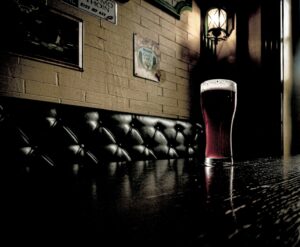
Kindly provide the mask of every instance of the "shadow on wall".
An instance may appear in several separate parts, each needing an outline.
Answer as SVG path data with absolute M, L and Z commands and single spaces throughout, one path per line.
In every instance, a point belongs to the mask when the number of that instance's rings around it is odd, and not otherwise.
M 296 1 L 292 1 L 292 26 L 293 48 L 294 52 L 293 77 L 292 100 L 291 104 L 292 108 L 292 147 L 291 154 L 300 154 L 300 69 L 299 71 L 300 63 L 300 36 L 299 32 L 300 24 L 300 5 L 299 1 L 294 0 Z
M 300 63 L 300 42 L 298 42 L 295 52 L 294 61 L 294 80 L 292 92 L 292 117 L 293 121 L 292 126 L 292 151 L 291 149 L 292 154 L 299 154 L 300 152 L 300 69 L 299 71 Z
M 191 116 L 197 121 L 203 122 L 202 116 L 200 108 L 200 84 L 204 81 L 210 79 L 222 78 L 226 79 L 237 80 L 236 71 L 236 33 L 235 28 L 227 40 L 219 42 L 217 46 L 215 55 L 212 49 L 211 44 L 209 44 L 203 35 L 203 25 L 205 22 L 205 17 L 207 9 L 217 6 L 217 1 L 209 2 L 211 1 L 196 1 L 199 7 L 201 12 L 201 26 L 200 30 L 201 32 L 200 57 L 191 72 L 191 83 L 190 81 L 191 90 L 190 88 L 192 103 L 191 110 Z
M 262 50 L 263 40 L 270 37 L 263 37 L 263 29 L 260 36 L 250 31 L 254 29 L 253 25 L 260 25 L 267 30 L 270 24 L 267 18 L 268 13 L 265 13 L 264 20 L 259 8 L 264 8 L 264 11 L 268 11 L 264 6 L 263 1 L 256 0 L 244 2 L 231 1 L 236 15 L 235 38 L 236 49 L 234 53 L 224 57 L 218 56 L 216 59 L 202 40 L 201 45 L 200 58 L 198 62 L 191 73 L 192 111 L 191 115 L 195 119 L 203 123 L 202 116 L 200 109 L 200 83 L 208 79 L 221 78 L 234 80 L 238 85 L 237 102 L 237 109 L 234 122 L 233 131 L 233 151 L 236 155 L 237 159 L 251 158 L 261 156 L 266 156 L 276 154 L 280 154 L 280 140 L 281 136 L 280 125 L 280 91 L 278 94 L 278 87 L 280 80 L 275 72 L 272 76 L 269 72 L 276 69 L 280 64 L 280 60 L 273 59 L 274 50 Z M 208 2 L 208 1 L 197 1 L 201 11 L 212 6 L 219 1 Z M 255 56 L 261 56 L 258 58 L 253 56 L 253 47 L 257 47 Z M 224 41 L 224 50 L 231 46 L 225 45 L 228 41 Z M 201 12 L 202 16 L 202 24 L 205 13 Z

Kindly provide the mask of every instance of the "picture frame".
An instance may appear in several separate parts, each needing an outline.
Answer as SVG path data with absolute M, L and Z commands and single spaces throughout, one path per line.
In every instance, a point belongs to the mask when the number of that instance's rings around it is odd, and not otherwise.
M 134 75 L 141 78 L 147 79 L 152 81 L 159 82 L 161 77 L 160 70 L 160 62 L 161 56 L 159 46 L 159 44 L 148 38 L 143 37 L 135 32 L 134 35 Z
M 192 10 L 192 0 L 148 0 L 148 2 L 156 6 L 162 10 L 172 15 L 178 19 L 180 19 L 180 15 L 182 11 L 187 10 Z
M 83 70 L 83 21 L 76 17 L 62 12 L 56 9 L 50 8 L 44 5 L 35 5 L 30 1 L 16 1 L 6 0 L 4 3 L 7 13 L 5 18 L 0 17 L 0 24 L 3 34 L 0 40 L 0 51 L 11 54 L 47 63 L 65 67 L 78 70 Z

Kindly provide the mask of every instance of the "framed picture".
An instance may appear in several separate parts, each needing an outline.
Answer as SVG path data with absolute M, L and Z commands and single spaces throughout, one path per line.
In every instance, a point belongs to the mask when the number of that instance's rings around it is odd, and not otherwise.
M 148 0 L 148 2 L 149 2 L 168 13 L 172 15 L 178 19 L 180 19 L 180 15 L 182 11 L 187 10 L 192 10 L 192 0 Z
M 83 24 L 82 20 L 54 9 L 47 8 L 46 5 L 36 5 L 34 0 L 27 1 L 15 0 L 4 0 L 5 7 L 0 10 L 6 12 L 5 18 L 1 14 L 0 21 L 2 33 L 0 41 L 0 51 L 44 62 L 79 70 L 83 69 L 82 55 L 83 49 Z
M 158 82 L 160 81 L 160 53 L 159 44 L 147 38 L 145 38 L 137 34 L 134 34 L 134 74 L 135 76 L 147 79 Z

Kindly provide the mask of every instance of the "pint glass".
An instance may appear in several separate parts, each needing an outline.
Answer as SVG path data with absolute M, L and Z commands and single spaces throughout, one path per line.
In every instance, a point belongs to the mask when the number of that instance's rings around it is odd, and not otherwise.
M 201 107 L 205 128 L 206 143 L 205 152 L 205 165 L 211 166 L 223 163 L 224 164 L 233 164 L 232 141 L 232 130 L 237 101 L 237 87 L 234 81 L 223 79 L 213 79 L 202 82 L 200 86 L 200 93 Z

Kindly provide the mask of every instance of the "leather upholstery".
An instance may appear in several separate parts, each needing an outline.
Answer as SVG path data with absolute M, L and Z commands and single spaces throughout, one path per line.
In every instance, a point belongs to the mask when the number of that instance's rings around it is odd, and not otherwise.
M 102 163 L 111 162 L 124 162 L 140 160 L 169 159 L 188 157 L 203 157 L 204 143 L 203 130 L 200 124 L 174 119 L 126 113 L 53 103 L 5 97 L 0 97 L 0 163 L 8 167 L 12 164 L 18 164 L 16 168 L 24 172 L 34 169 L 57 167 L 79 167 L 96 166 Z
M 165 159 L 166 163 L 159 161 L 156 178 L 165 168 L 180 172 L 169 159 L 177 163 L 179 157 L 196 157 L 201 159 L 204 150 L 202 126 L 185 121 L 104 110 L 21 99 L 0 97 L 0 163 L 1 167 L 0 180 L 4 186 L 1 194 L 2 208 L 0 212 L 1 220 L 0 225 L 4 232 L 3 236 L 11 243 L 22 239 L 22 243 L 38 241 L 53 241 L 54 245 L 65 240 L 69 246 L 72 240 L 77 244 L 79 237 L 84 241 L 84 245 L 89 246 L 86 241 L 93 240 L 100 241 L 107 235 L 102 233 L 117 216 L 102 214 L 103 205 L 102 198 L 109 197 L 122 190 L 130 192 L 133 183 L 139 184 L 141 180 L 126 182 L 122 185 L 114 178 L 120 177 L 125 179 L 130 169 L 135 167 L 142 178 L 143 172 L 151 164 L 148 160 Z M 111 231 L 110 239 L 116 232 Z M 109 209 L 113 204 L 105 206 Z

